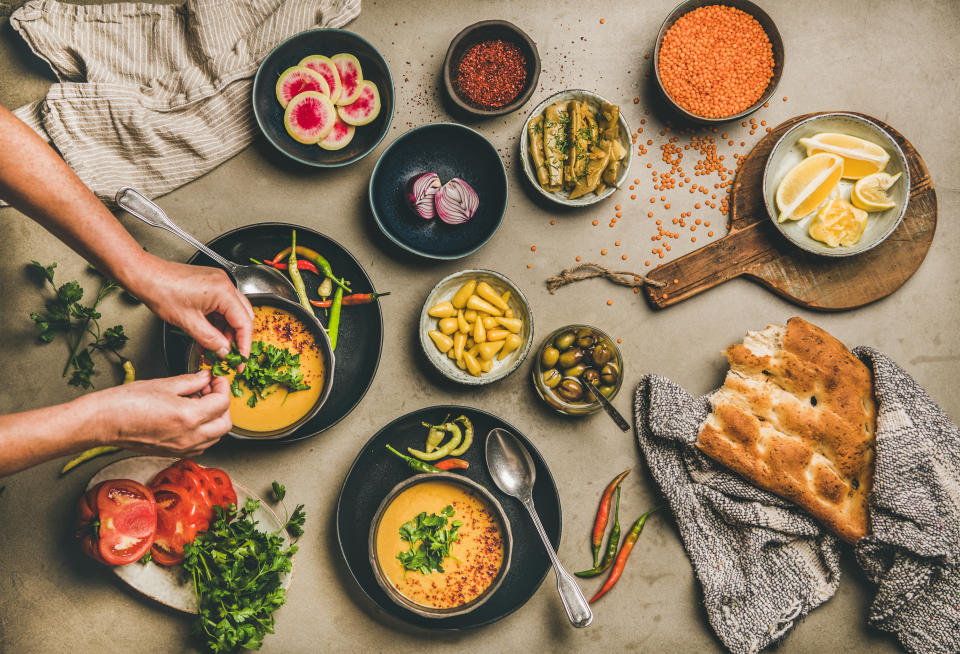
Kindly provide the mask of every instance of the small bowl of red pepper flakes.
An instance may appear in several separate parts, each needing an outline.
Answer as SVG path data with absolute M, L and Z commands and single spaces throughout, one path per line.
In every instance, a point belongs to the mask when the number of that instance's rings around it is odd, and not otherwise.
M 529 100 L 536 88 L 540 72 L 540 58 L 534 41 L 521 29 L 509 22 L 500 20 L 488 20 L 473 24 L 461 31 L 450 43 L 443 66 L 443 87 L 453 113 L 475 119 L 505 115 L 519 108 Z

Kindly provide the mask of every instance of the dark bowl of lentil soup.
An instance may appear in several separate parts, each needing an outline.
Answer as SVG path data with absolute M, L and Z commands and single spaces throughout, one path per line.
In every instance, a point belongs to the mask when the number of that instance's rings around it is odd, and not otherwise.
M 368 558 L 377 582 L 390 599 L 400 607 L 424 618 L 442 619 L 467 614 L 478 608 L 494 595 L 509 572 L 513 549 L 513 535 L 506 512 L 492 493 L 480 484 L 459 474 L 441 472 L 415 475 L 397 484 L 382 501 L 372 521 L 368 541 Z M 420 569 L 402 561 L 417 549 L 426 549 L 427 545 L 408 541 L 411 529 L 423 524 L 418 515 L 433 514 L 433 523 L 440 522 L 439 531 L 448 531 L 447 524 L 454 530 L 439 538 L 439 542 L 450 542 L 449 551 L 437 568 L 420 557 Z
M 447 51 L 443 66 L 443 88 L 455 111 L 463 116 L 476 119 L 505 115 L 523 106 L 531 97 L 537 85 L 541 67 L 540 57 L 534 41 L 516 25 L 502 20 L 487 20 L 470 25 L 454 37 Z
M 774 22 L 764 10 L 749 0 L 687 0 L 676 7 L 667 17 L 659 31 L 654 51 L 654 76 L 656 85 L 668 106 L 686 120 L 704 124 L 721 123 L 741 118 L 757 110 L 772 97 L 781 78 L 785 58 L 782 38 Z

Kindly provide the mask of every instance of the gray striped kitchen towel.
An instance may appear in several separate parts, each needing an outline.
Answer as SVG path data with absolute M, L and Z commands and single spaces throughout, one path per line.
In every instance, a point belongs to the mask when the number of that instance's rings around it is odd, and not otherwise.
M 51 0 L 30 0 L 13 12 L 9 22 L 37 55 L 48 63 L 59 80 L 41 101 L 19 108 L 15 113 L 57 148 L 68 165 L 103 200 L 111 204 L 118 188 L 130 185 L 151 197 L 162 195 L 206 173 L 241 151 L 253 140 L 256 132 L 251 100 L 252 78 L 262 58 L 282 40 L 308 28 L 342 26 L 360 14 L 361 0 L 189 0 L 181 5 L 154 5 L 135 3 L 82 6 Z
M 756 488 L 706 457 L 694 445 L 699 427 L 710 411 L 709 396 L 694 398 L 668 379 L 648 374 L 641 380 L 634 398 L 638 441 L 652 476 L 667 499 L 702 590 L 707 617 L 722 643 L 734 654 L 754 654 L 786 635 L 798 620 L 831 597 L 839 584 L 840 541 L 793 504 Z M 871 534 L 859 542 L 854 550 L 860 567 L 878 588 L 867 617 L 870 625 L 895 634 L 907 651 L 918 654 L 960 653 L 960 430 L 909 375 L 881 353 L 861 346 L 853 352 L 872 368 L 878 405 L 876 466 L 870 504 Z

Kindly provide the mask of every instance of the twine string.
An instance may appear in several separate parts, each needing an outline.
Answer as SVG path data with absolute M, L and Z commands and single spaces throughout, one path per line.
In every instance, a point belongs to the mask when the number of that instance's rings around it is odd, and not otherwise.
M 574 267 L 562 270 L 558 275 L 548 278 L 545 282 L 550 293 L 555 294 L 556 290 L 569 284 L 584 280 L 603 277 L 618 285 L 634 288 L 650 285 L 656 287 L 664 287 L 665 283 L 650 279 L 643 274 L 629 271 L 615 271 L 595 263 L 582 263 Z

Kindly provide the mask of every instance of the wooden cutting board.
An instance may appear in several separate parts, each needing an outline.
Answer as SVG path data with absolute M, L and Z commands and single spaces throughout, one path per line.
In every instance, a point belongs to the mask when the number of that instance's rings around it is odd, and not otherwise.
M 908 208 L 898 228 L 880 245 L 860 255 L 840 259 L 821 257 L 800 250 L 781 235 L 767 215 L 762 195 L 762 179 L 765 163 L 776 142 L 792 125 L 817 114 L 800 115 L 783 123 L 767 134 L 745 158 L 732 188 L 731 207 L 731 230 L 726 236 L 682 257 L 660 266 L 647 274 L 649 278 L 666 283 L 665 288 L 645 287 L 648 300 L 654 308 L 664 308 L 733 278 L 743 276 L 752 279 L 790 301 L 807 308 L 826 311 L 839 311 L 859 307 L 887 296 L 899 288 L 920 267 L 934 236 L 937 219 L 936 193 L 927 168 L 914 147 L 898 132 L 880 120 L 861 114 L 887 131 L 901 147 L 909 165 L 911 184 Z

